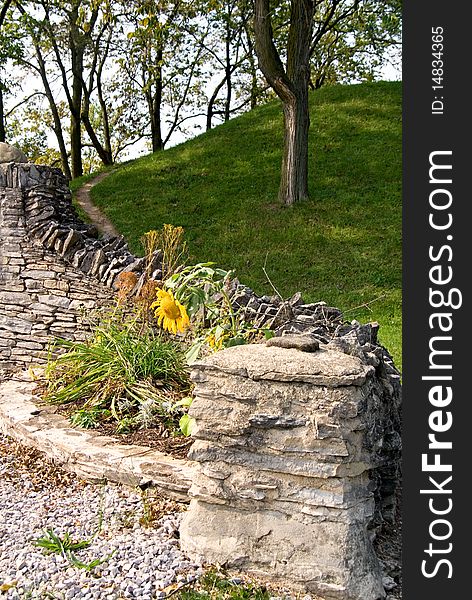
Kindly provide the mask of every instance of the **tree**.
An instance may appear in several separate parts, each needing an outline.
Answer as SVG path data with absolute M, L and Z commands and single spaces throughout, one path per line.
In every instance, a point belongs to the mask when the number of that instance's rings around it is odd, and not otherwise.
M 21 14 L 25 31 L 31 40 L 34 52 L 32 57 L 18 61 L 39 75 L 53 116 L 53 126 L 61 154 L 64 173 L 70 178 L 77 177 L 83 174 L 82 152 L 85 146 L 93 147 L 104 165 L 111 165 L 114 159 L 111 144 L 111 136 L 109 120 L 109 108 L 103 92 L 103 74 L 109 55 L 110 44 L 113 31 L 113 17 L 109 3 L 86 0 L 70 0 L 66 2 L 55 0 L 43 0 L 31 1 L 15 2 Z M 63 118 L 58 108 L 57 80 L 61 85 L 59 96 L 66 100 L 69 116 L 69 152 L 66 143 Z M 98 133 L 96 115 L 91 119 L 92 106 L 96 114 L 94 95 L 99 96 L 96 104 L 99 108 L 101 137 Z M 90 142 L 84 141 L 84 128 Z
M 328 83 L 348 83 L 358 80 L 372 81 L 378 77 L 380 69 L 386 61 L 389 49 L 401 47 L 401 0 L 386 0 L 382 2 L 373 1 L 359 2 L 357 10 L 352 13 L 349 18 L 335 21 L 319 38 L 315 38 L 311 58 L 312 86 L 315 90 Z
M 271 4 L 270 0 L 254 0 L 255 10 L 254 25 L 255 47 L 260 69 L 270 85 L 282 101 L 284 117 L 284 148 L 279 198 L 285 204 L 289 205 L 308 196 L 308 136 L 309 124 L 308 87 L 318 88 L 327 82 L 348 81 L 361 75 L 370 79 L 384 57 L 385 50 L 399 41 L 401 22 L 401 0 L 293 0 Z M 277 36 L 274 36 L 274 22 L 278 22 Z M 286 26 L 284 22 L 287 9 L 289 13 Z
M 2 52 L 1 50 L 0 63 L 0 70 L 3 66 L 3 63 L 6 57 L 3 49 L 5 45 L 3 38 L 3 25 L 12 0 L 6 0 L 2 5 L 0 11 L 0 41 Z M 4 78 L 0 76 L 0 142 L 5 142 L 6 140 L 5 126 L 4 109 L 3 93 L 4 93 L 3 87 L 4 85 L 2 79 Z
M 82 75 L 82 86 L 83 98 L 80 115 L 86 131 L 103 165 L 107 166 L 113 164 L 114 160 L 111 135 L 110 119 L 109 114 L 110 110 L 104 94 L 103 77 L 105 66 L 109 55 L 111 42 L 114 34 L 110 13 L 106 12 L 101 22 L 98 26 L 98 31 L 94 40 L 91 35 L 93 26 L 96 20 L 92 11 L 91 19 L 86 29 L 89 36 L 88 41 L 90 60 L 88 80 Z M 98 128 L 92 124 L 91 113 L 94 90 L 97 94 L 100 117 L 99 121 L 101 125 L 103 143 L 97 134 Z
M 60 151 L 62 165 L 64 173 L 69 180 L 73 177 L 70 169 L 67 150 L 59 107 L 54 95 L 49 81 L 46 62 L 41 45 L 41 33 L 42 29 L 41 22 L 31 16 L 26 10 L 22 4 L 17 3 L 17 7 L 21 15 L 22 22 L 26 33 L 30 36 L 33 47 L 33 53 L 37 61 L 33 63 L 34 57 L 28 59 L 23 56 L 17 58 L 17 63 L 31 70 L 40 77 L 43 85 L 45 95 L 48 101 L 53 121 L 52 127 L 58 143 Z
M 130 94 L 138 94 L 144 99 L 153 152 L 164 149 L 174 133 L 182 128 L 184 123 L 197 116 L 201 101 L 204 76 L 202 69 L 205 53 L 203 41 L 207 34 L 208 27 L 199 10 L 199 3 L 191 0 L 133 0 L 133 9 L 127 14 L 128 28 L 127 40 L 121 50 L 120 64 L 127 88 Z
M 44 98 L 44 94 L 36 92 L 28 98 L 28 102 L 21 102 L 10 109 L 6 116 L 8 116 L 8 137 L 15 139 L 15 143 L 25 154 L 31 162 L 38 164 L 45 164 L 55 166 L 61 164 L 61 156 L 57 149 L 49 147 L 47 131 L 52 127 L 52 117 L 49 110 L 43 108 L 41 100 Z
M 291 4 L 290 25 L 287 46 L 286 69 L 275 46 L 270 11 L 269 0 L 255 0 L 255 15 L 254 20 L 255 46 L 260 68 L 270 85 L 283 102 L 284 126 L 284 148 L 279 196 L 281 202 L 287 205 L 308 198 L 308 134 L 310 121 L 308 103 L 308 86 L 310 79 L 310 46 L 313 28 L 314 4 L 312 0 L 292 0 Z
M 57 2 L 53 0 L 39 0 L 44 12 L 44 18 L 38 22 L 42 35 L 46 37 L 52 49 L 56 64 L 62 79 L 62 86 L 69 106 L 70 116 L 70 152 L 72 177 L 76 178 L 83 174 L 82 153 L 82 108 L 84 92 L 86 88 L 84 68 L 86 52 L 91 43 L 91 36 L 100 14 L 100 3 L 93 1 L 90 5 L 82 0 L 71 0 L 67 2 Z M 71 78 L 69 78 L 66 67 L 67 61 L 70 61 Z M 61 50 L 65 49 L 65 55 Z
M 0 6 L 0 142 L 6 142 L 6 136 L 5 112 L 4 101 L 4 96 L 8 89 L 8 80 L 5 68 L 6 63 L 10 60 L 16 58 L 22 54 L 22 45 L 16 24 L 10 16 L 13 0 L 5 0 Z
M 246 0 L 218 0 L 210 3 L 212 7 L 207 16 L 212 33 L 205 45 L 210 67 L 214 78 L 221 71 L 221 76 L 209 96 L 207 107 L 206 124 L 206 130 L 211 129 L 214 115 L 221 116 L 225 122 L 230 119 L 231 114 L 240 110 L 249 102 L 244 99 L 240 106 L 233 106 L 233 100 L 236 92 L 235 75 L 248 60 L 248 51 L 244 46 L 244 38 L 248 21 L 251 16 L 250 3 Z M 219 97 L 224 90 L 224 98 Z
M 199 127 L 194 118 L 204 116 L 209 130 L 216 119 L 225 120 L 277 93 L 283 103 L 285 139 L 279 196 L 282 202 L 290 204 L 308 196 L 308 89 L 331 83 L 373 78 L 387 48 L 397 42 L 402 0 L 144 0 L 0 0 L 0 139 L 5 139 L 5 119 L 16 118 L 15 111 L 33 96 L 28 92 L 12 101 L 15 78 L 9 75 L 10 65 L 21 65 L 34 75 L 28 82 L 41 80 L 34 94 L 47 98 L 50 116 L 47 121 L 55 132 L 64 172 L 69 177 L 78 177 L 83 171 L 83 154 L 89 153 L 93 161 L 98 156 L 104 165 L 112 164 L 123 149 L 144 137 L 150 138 L 153 151 L 162 150 L 176 132 L 187 132 L 190 126 Z M 38 150 L 44 147 L 44 141 L 36 137 Z M 256 55 L 265 80 L 256 66 Z M 6 97 L 6 116 L 3 106 Z

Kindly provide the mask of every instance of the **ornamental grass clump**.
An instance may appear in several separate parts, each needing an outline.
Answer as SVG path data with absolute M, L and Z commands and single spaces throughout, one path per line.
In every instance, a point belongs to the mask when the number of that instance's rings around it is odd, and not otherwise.
M 176 341 L 164 338 L 149 328 L 143 331 L 133 323 L 111 321 L 96 327 L 91 338 L 83 342 L 73 342 L 59 339 L 55 344 L 65 352 L 49 362 L 46 371 L 47 385 L 45 400 L 57 404 L 76 403 L 82 410 L 101 409 L 103 415 L 110 415 L 120 422 L 124 419 L 135 418 L 137 423 L 152 420 L 149 416 L 159 419 L 173 420 L 178 428 L 178 416 L 169 411 L 169 400 L 175 401 L 189 392 L 190 384 L 182 346 Z
M 92 323 L 90 338 L 83 342 L 58 340 L 55 347 L 63 353 L 49 362 L 46 372 L 47 383 L 45 399 L 52 403 L 73 405 L 74 410 L 70 416 L 72 424 L 91 429 L 112 418 L 117 421 L 116 431 L 122 433 L 152 426 L 158 421 L 168 430 L 189 435 L 195 422 L 187 413 L 192 400 L 188 368 L 198 357 L 234 345 L 256 341 L 264 333 L 245 321 L 243 315 L 234 310 L 229 296 L 233 273 L 214 267 L 214 263 L 205 263 L 189 266 L 183 264 L 186 251 L 182 228 L 164 224 L 161 231 L 149 231 L 141 238 L 145 254 L 144 271 L 139 275 L 132 271 L 120 273 L 116 281 L 116 306 Z
M 58 357 L 50 360 L 46 370 L 46 385 L 45 400 L 57 404 L 69 404 L 74 409 L 69 416 L 73 425 L 92 429 L 113 418 L 117 421 L 116 432 L 130 432 L 138 428 L 148 428 L 158 424 L 173 434 L 179 430 L 179 423 L 186 414 L 191 386 L 185 358 L 186 343 L 183 334 L 190 328 L 190 320 L 184 305 L 168 290 L 163 289 L 163 281 L 151 278 L 160 262 L 162 277 L 171 275 L 177 270 L 186 250 L 182 228 L 164 224 L 162 231 L 148 231 L 142 239 L 145 256 L 145 268 L 141 275 L 125 271 L 118 275 L 115 286 L 117 290 L 115 307 L 95 314 L 89 319 L 92 333 L 86 341 L 57 340 L 53 349 L 60 352 Z M 187 433 L 189 420 L 184 418 L 179 431 Z

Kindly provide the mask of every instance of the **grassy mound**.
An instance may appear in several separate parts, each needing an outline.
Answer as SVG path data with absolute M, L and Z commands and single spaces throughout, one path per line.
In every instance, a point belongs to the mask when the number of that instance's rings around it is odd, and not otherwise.
M 348 318 L 363 321 L 376 320 L 381 324 L 380 340 L 394 354 L 398 367 L 401 362 L 401 84 L 396 82 L 380 83 L 330 87 L 311 93 L 310 168 L 310 200 L 288 208 L 278 205 L 277 198 L 283 142 L 281 106 L 277 101 L 261 107 L 174 148 L 124 164 L 92 190 L 92 197 L 129 241 L 132 249 L 139 254 L 139 239 L 144 232 L 167 223 L 184 227 L 192 262 L 214 260 L 223 268 L 234 268 L 240 280 L 260 293 L 274 293 L 263 271 L 264 266 L 273 284 L 285 298 L 300 290 L 306 301 L 323 300 L 342 309 Z

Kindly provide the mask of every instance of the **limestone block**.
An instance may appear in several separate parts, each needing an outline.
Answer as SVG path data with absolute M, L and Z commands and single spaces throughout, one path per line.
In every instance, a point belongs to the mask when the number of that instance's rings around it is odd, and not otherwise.
M 197 420 L 192 434 L 195 440 L 188 457 L 200 465 L 189 493 L 192 499 L 180 530 L 182 547 L 193 558 L 209 563 L 220 563 L 329 598 L 341 600 L 378 600 L 385 597 L 380 566 L 372 546 L 372 528 L 382 510 L 381 488 L 394 483 L 399 454 L 384 452 L 384 437 L 390 426 L 391 406 L 374 367 L 360 356 L 353 356 L 322 344 L 318 350 L 308 352 L 291 347 L 256 344 L 225 349 L 194 365 L 195 399 L 189 413 Z
M 81 300 L 72 300 L 69 307 L 71 311 L 77 311 L 83 309 L 91 310 L 91 309 L 95 308 L 96 304 L 95 300 L 90 300 L 85 299 Z
M 50 294 L 45 295 L 38 295 L 38 302 L 46 304 L 52 307 L 55 307 L 63 309 L 68 309 L 71 301 L 67 298 L 57 296 Z
M 33 314 L 40 315 L 50 315 L 57 311 L 57 307 L 49 304 L 38 302 L 33 302 L 30 307 L 30 308 L 33 313 Z
M 30 381 L 27 374 L 22 374 L 22 380 L 14 379 L 0 382 L 0 431 L 16 439 L 24 444 L 41 450 L 50 458 L 84 478 L 95 481 L 106 479 L 134 486 L 154 484 L 165 496 L 184 502 L 188 501 L 187 492 L 193 477 L 194 465 L 187 460 L 177 459 L 145 446 L 122 445 L 114 438 L 99 435 L 95 432 L 87 430 L 73 429 L 65 418 L 54 413 L 49 406 L 40 405 L 34 395 L 35 382 Z
M 268 380 L 313 383 L 318 385 L 332 387 L 348 385 L 359 385 L 363 383 L 368 375 L 375 371 L 372 367 L 364 365 L 355 358 L 336 351 L 332 352 L 320 347 L 319 351 L 312 353 L 302 352 L 298 350 L 273 347 L 258 344 L 238 346 L 234 357 L 222 352 L 213 355 L 211 361 L 194 364 L 195 371 L 216 370 L 249 378 L 253 380 Z M 245 364 L 244 368 L 238 365 Z
M 231 568 L 237 568 L 254 575 L 265 577 L 321 595 L 324 599 L 377 600 L 385 597 L 380 568 L 365 528 L 361 523 L 335 523 L 328 521 L 308 524 L 303 521 L 303 515 L 283 515 L 271 510 L 253 512 L 240 510 L 218 504 L 207 504 L 193 499 L 180 529 L 183 547 L 192 558 L 224 564 Z
M 0 313 L 0 330 L 4 329 L 18 334 L 30 334 L 32 326 L 31 322 L 28 322 L 20 318 L 16 317 L 10 317 Z
M 23 152 L 17 148 L 6 143 L 0 141 L 0 163 L 8 163 L 12 162 L 21 163 L 26 163 L 27 159 Z

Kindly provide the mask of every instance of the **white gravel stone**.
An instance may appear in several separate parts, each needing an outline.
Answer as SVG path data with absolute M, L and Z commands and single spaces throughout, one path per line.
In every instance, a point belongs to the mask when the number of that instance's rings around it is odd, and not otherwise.
M 196 575 L 198 566 L 191 563 L 180 550 L 175 534 L 179 525 L 180 514 L 173 514 L 162 518 L 157 528 L 144 528 L 139 523 L 143 506 L 140 494 L 130 489 L 111 484 L 105 485 L 74 483 L 67 487 L 49 487 L 34 491 L 25 476 L 9 481 L 1 475 L 12 471 L 11 461 L 0 455 L 0 585 L 18 581 L 4 596 L 9 600 L 44 598 L 49 594 L 65 599 L 82 598 L 86 600 L 118 600 L 124 597 L 144 600 L 165 596 L 159 590 L 182 579 L 182 573 L 189 577 Z M 84 563 L 114 554 L 91 572 L 71 566 L 70 562 L 60 555 L 48 554 L 33 545 L 34 541 L 43 536 L 48 527 L 62 538 L 67 531 L 74 541 L 92 539 L 91 547 L 76 552 L 77 558 Z M 101 518 L 101 530 L 97 530 Z M 125 522 L 132 526 L 123 527 Z

